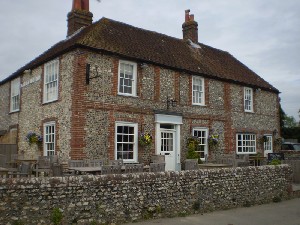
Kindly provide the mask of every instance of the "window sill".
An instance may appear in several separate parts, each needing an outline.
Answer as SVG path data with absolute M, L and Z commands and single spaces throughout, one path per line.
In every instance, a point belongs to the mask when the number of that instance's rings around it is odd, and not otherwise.
M 246 113 L 254 114 L 256 112 L 252 111 L 243 111 Z
M 256 152 L 236 152 L 237 157 L 239 155 L 254 155 L 258 153 Z
M 58 99 L 50 101 L 46 102 L 43 102 L 42 105 L 47 105 L 58 101 Z
M 19 111 L 21 110 L 17 110 L 15 111 L 10 111 L 9 114 L 13 114 L 21 112 Z
M 129 97 L 137 98 L 140 96 L 134 95 L 130 95 L 119 93 L 118 92 L 118 96 Z
M 192 106 L 197 106 L 206 107 L 208 105 L 202 104 L 198 104 L 192 103 Z

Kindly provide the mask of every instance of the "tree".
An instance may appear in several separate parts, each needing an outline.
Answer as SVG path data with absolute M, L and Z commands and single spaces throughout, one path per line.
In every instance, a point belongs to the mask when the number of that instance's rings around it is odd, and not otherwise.
M 284 120 L 284 127 L 287 128 L 292 128 L 297 127 L 297 123 L 294 117 L 292 116 L 285 115 Z
M 284 111 L 281 106 L 281 104 L 279 104 L 279 112 L 280 124 L 280 128 L 281 132 L 280 132 L 281 134 L 284 128 L 284 119 L 286 115 Z
M 298 139 L 299 142 L 300 140 L 300 127 L 297 127 L 297 124 L 295 118 L 292 116 L 288 116 L 283 110 L 280 104 L 280 122 L 281 134 L 284 139 Z M 300 116 L 300 109 L 299 111 L 299 118 Z

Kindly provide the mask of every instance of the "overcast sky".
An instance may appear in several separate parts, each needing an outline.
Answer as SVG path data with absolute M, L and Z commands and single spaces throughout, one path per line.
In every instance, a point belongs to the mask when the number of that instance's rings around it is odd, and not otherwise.
M 182 38 L 182 24 L 184 20 L 184 9 L 190 9 L 199 25 L 199 42 L 203 43 L 216 48 L 227 51 L 275 87 L 280 90 L 281 103 L 285 112 L 299 121 L 298 112 L 300 104 L 300 0 L 294 0 L 190 0 L 186 1 L 178 0 L 102 0 L 100 4 L 95 0 L 90 0 L 90 10 L 94 16 L 94 22 L 104 17 L 127 23 L 131 25 L 169 35 L 178 38 Z M 55 44 L 66 37 L 67 29 L 67 13 L 71 10 L 72 0 L 0 0 L 0 28 L 1 32 L 0 39 L 0 80 L 2 80 Z

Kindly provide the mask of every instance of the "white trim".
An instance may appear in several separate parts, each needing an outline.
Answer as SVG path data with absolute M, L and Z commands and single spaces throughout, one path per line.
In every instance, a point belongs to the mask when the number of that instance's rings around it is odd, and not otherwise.
M 248 87 L 244 87 L 244 111 L 247 112 L 254 112 L 253 107 L 253 89 Z M 250 105 L 246 105 L 246 101 L 249 101 L 250 103 Z
M 121 60 L 119 61 L 118 74 L 118 88 L 117 86 L 118 91 L 118 95 L 131 96 L 137 97 L 137 63 L 123 60 Z M 132 91 L 133 92 L 129 93 L 120 92 L 120 80 L 121 64 L 125 64 L 133 66 L 133 70 L 132 87 Z
M 201 157 L 200 159 L 203 160 L 205 160 L 205 155 L 209 156 L 207 155 L 209 155 L 208 152 L 209 152 L 208 149 L 208 143 L 209 129 L 205 127 L 194 127 L 192 130 L 192 136 L 194 136 L 194 131 L 205 131 L 206 133 L 206 137 L 205 137 L 206 139 L 205 140 L 206 142 L 204 146 L 205 146 L 204 153 L 204 158 Z
M 10 86 L 11 90 L 10 91 L 10 112 L 18 112 L 20 109 L 20 77 L 17 78 L 11 81 Z
M 155 121 L 156 123 L 173 124 L 183 124 L 182 121 L 182 116 L 169 115 L 163 114 L 155 114 Z
M 117 159 L 117 127 L 120 126 L 126 126 L 133 127 L 134 129 L 134 133 L 133 150 L 133 159 L 123 159 L 124 163 L 125 162 L 131 163 L 138 162 L 138 123 L 127 122 L 121 121 L 116 121 L 115 124 L 115 143 L 114 158 Z
M 44 156 L 48 156 L 48 152 L 53 152 L 55 155 L 56 149 L 56 123 L 55 121 L 51 121 L 51 122 L 44 123 L 43 128 L 44 126 L 43 142 L 44 147 L 44 151 L 43 152 Z M 49 142 L 49 141 L 47 142 L 46 135 L 49 135 L 49 133 L 45 132 L 47 131 L 46 128 L 51 126 L 54 126 L 54 132 L 50 133 L 50 134 L 54 134 L 53 141 Z M 48 151 L 47 147 L 47 143 L 53 143 L 54 144 L 53 149 L 54 150 Z
M 59 61 L 60 60 L 56 59 L 44 64 L 44 72 L 43 91 L 43 103 L 47 103 L 52 102 L 58 100 L 59 81 Z M 51 98 L 47 96 L 49 89 L 47 86 L 48 84 L 55 83 L 56 81 L 56 84 L 53 95 Z M 51 78 L 51 81 L 47 83 L 46 82 L 48 77 Z M 54 72 L 54 79 L 51 77 Z M 51 70 L 50 71 L 50 72 L 47 71 Z
M 268 142 L 264 142 L 264 151 L 272 151 L 273 153 L 273 138 L 272 134 L 264 134 L 264 136 L 267 136 L 265 137 L 270 138 L 270 143 L 269 141 L 270 145 L 270 149 L 266 149 L 266 143 Z
M 155 143 L 155 153 L 159 155 L 160 153 L 161 155 L 161 131 L 166 130 L 173 131 L 174 133 L 174 150 L 175 170 L 180 172 L 181 168 L 181 147 L 180 143 L 181 139 L 180 133 L 181 131 L 182 117 L 180 116 L 161 114 L 155 114 Z M 161 124 L 167 124 L 174 125 L 174 129 L 168 129 L 160 128 Z
M 204 78 L 197 76 L 192 76 L 192 105 L 197 105 L 204 106 L 205 104 L 205 82 Z M 198 94 L 202 94 L 202 97 L 200 103 L 199 100 L 199 95 L 196 102 L 195 100 L 194 102 L 194 84 L 195 80 L 200 81 L 201 81 L 201 85 L 202 91 L 200 91 L 196 90 Z M 197 86 L 199 86 L 198 83 Z
M 255 154 L 257 153 L 256 142 L 256 134 L 248 133 L 237 133 L 236 136 L 236 153 L 239 154 Z M 247 135 L 251 135 L 255 137 L 254 138 L 253 140 L 248 140 L 243 137 Z M 238 145 L 239 139 L 238 141 L 238 135 L 242 135 L 242 140 L 240 140 L 242 143 L 242 145 L 240 146 Z M 253 148 L 256 150 L 254 151 L 250 151 L 246 149 L 248 148 Z M 242 151 L 239 151 L 239 147 L 242 148 Z M 254 142 L 254 145 L 251 145 L 252 142 Z M 248 151 L 244 151 L 244 149 L 246 150 Z M 245 142 L 245 146 L 244 144 Z

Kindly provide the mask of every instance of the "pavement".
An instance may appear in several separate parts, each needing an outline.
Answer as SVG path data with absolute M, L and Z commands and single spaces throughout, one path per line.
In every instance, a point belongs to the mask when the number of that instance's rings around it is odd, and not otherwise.
M 273 203 L 262 205 L 253 206 L 248 208 L 239 208 L 222 211 L 217 211 L 209 213 L 191 215 L 191 216 L 171 218 L 166 218 L 149 220 L 141 222 L 129 223 L 125 225 L 300 225 L 300 198 L 295 198 L 295 199 L 283 201 L 278 203 Z

